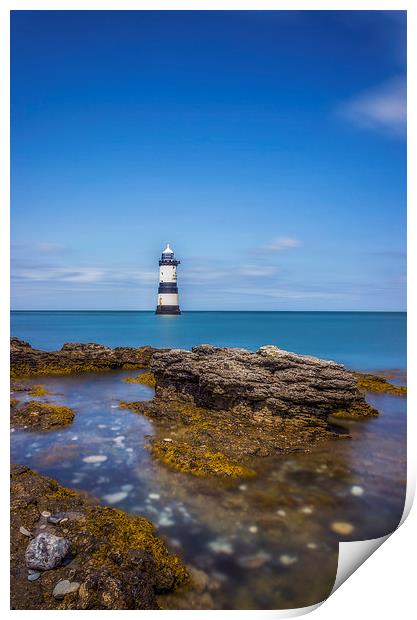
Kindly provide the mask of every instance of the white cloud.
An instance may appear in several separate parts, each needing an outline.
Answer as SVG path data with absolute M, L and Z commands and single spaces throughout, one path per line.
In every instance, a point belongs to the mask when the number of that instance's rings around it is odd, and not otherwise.
M 270 277 L 278 273 L 279 269 L 275 267 L 271 266 L 261 266 L 249 265 L 243 267 L 239 270 L 239 274 L 244 276 L 255 277 Z
M 287 250 L 292 248 L 299 247 L 303 243 L 298 239 L 290 237 L 276 237 L 268 243 L 261 247 L 261 251 L 272 252 L 278 252 Z
M 353 124 L 361 128 L 377 130 L 399 136 L 404 136 L 406 132 L 407 111 L 406 82 L 405 78 L 399 77 L 386 82 L 378 87 L 353 97 L 351 99 L 340 106 L 339 111 L 345 119 L 349 120 Z
M 134 284 L 139 283 L 157 282 L 157 273 L 148 271 L 116 270 L 107 268 L 83 266 L 79 267 L 50 267 L 46 266 L 33 268 L 29 267 L 21 268 L 15 270 L 14 277 L 19 280 L 38 281 L 47 281 L 51 282 L 88 284 L 99 283 L 106 285 L 125 283 L 130 283 Z
M 46 253 L 53 253 L 60 252 L 66 248 L 61 244 L 53 243 L 49 243 L 43 242 L 45 243 L 39 243 L 35 245 L 35 249 L 39 252 Z

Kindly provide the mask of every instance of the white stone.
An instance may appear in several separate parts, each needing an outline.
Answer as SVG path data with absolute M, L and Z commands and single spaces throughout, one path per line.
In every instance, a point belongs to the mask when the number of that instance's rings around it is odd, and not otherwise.
M 280 516 L 285 517 L 286 515 L 286 511 L 282 509 L 278 509 L 280 510 L 277 510 L 277 514 Z
M 229 555 L 233 553 L 233 548 L 231 544 L 226 540 L 222 539 L 218 539 L 208 543 L 208 547 L 213 551 L 216 553 Z
M 110 504 L 114 504 L 119 502 L 126 498 L 128 496 L 128 492 L 120 491 L 122 492 L 118 492 L 111 494 L 110 494 L 103 496 L 103 498 L 106 502 Z
M 313 513 L 313 509 L 310 507 L 302 507 L 300 511 L 305 514 L 311 514 Z
M 248 485 L 242 484 L 238 486 L 239 490 L 243 491 L 247 490 L 247 486 Z
M 307 548 L 312 549 L 317 549 L 317 545 L 318 544 L 311 542 L 307 544 Z
M 173 441 L 172 438 L 164 438 L 163 441 L 167 442 L 171 442 Z
M 255 525 L 253 525 L 249 527 L 248 530 L 251 533 L 257 533 L 258 531 L 258 527 Z
M 81 584 L 77 582 L 71 582 L 68 580 L 60 580 L 55 586 L 53 593 L 54 598 L 58 599 L 63 599 L 66 594 L 72 593 L 77 591 Z
M 355 485 L 351 487 L 350 491 L 353 496 L 361 497 L 364 493 L 364 491 L 363 487 L 356 485 Z
M 83 462 L 91 464 L 96 463 L 100 463 L 106 461 L 108 457 L 104 455 L 92 455 L 82 458 Z
M 46 518 L 51 516 L 51 512 L 49 511 L 43 511 L 42 510 L 41 515 Z
M 31 537 L 32 535 L 30 531 L 25 528 L 26 527 L 21 526 L 19 530 L 21 534 L 25 535 L 23 536 Z
M 281 564 L 285 566 L 289 566 L 297 562 L 298 560 L 299 559 L 295 556 L 292 556 L 287 554 L 284 554 L 279 557 Z
M 149 499 L 154 500 L 158 500 L 160 499 L 160 495 L 156 493 L 151 493 L 148 495 Z
M 166 515 L 162 515 L 159 519 L 157 524 L 163 527 L 169 527 L 173 525 L 174 525 L 174 521 L 171 519 Z

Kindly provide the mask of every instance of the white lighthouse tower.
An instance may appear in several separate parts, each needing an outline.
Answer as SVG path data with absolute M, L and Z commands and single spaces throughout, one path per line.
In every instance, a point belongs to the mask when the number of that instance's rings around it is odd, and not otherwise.
M 176 315 L 181 314 L 179 306 L 177 280 L 177 266 L 181 262 L 175 259 L 174 254 L 168 243 L 159 261 L 159 279 L 158 296 L 156 314 L 163 314 Z

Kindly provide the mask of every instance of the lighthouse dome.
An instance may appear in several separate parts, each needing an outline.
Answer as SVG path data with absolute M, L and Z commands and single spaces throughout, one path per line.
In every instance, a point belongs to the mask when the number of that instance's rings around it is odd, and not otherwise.
M 173 255 L 174 253 L 172 249 L 171 249 L 169 244 L 167 244 L 167 246 L 164 250 L 162 254 L 165 255 Z

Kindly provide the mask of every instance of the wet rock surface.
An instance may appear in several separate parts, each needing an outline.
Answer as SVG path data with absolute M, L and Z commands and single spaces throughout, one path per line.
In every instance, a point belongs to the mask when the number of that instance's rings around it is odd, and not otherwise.
M 189 578 L 186 568 L 178 557 L 169 553 L 163 541 L 155 536 L 153 523 L 142 517 L 128 515 L 119 510 L 97 505 L 87 498 L 61 486 L 54 481 L 38 474 L 26 467 L 13 465 L 11 475 L 11 609 L 158 609 L 156 595 L 172 591 L 187 583 Z M 28 537 L 19 530 L 23 527 L 34 534 L 28 545 Z M 59 524 L 48 520 L 55 515 L 59 517 Z M 51 512 L 51 517 L 43 517 L 42 513 Z
M 144 368 L 148 366 L 156 349 L 149 346 L 137 347 L 122 347 L 112 348 L 93 343 L 65 343 L 59 351 L 49 352 L 33 348 L 29 343 L 12 336 L 11 341 L 11 373 L 13 377 L 55 374 L 65 374 L 89 371 L 100 371 L 123 368 Z

